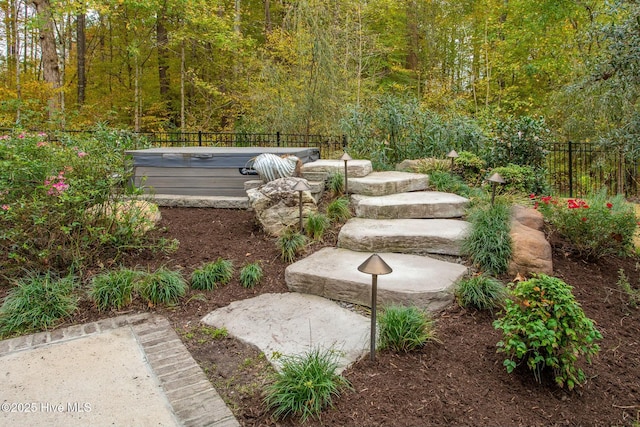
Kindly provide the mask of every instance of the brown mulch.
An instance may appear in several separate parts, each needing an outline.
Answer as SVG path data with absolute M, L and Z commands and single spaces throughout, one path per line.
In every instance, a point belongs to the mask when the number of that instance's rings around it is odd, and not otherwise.
M 576 298 L 602 333 L 601 350 L 592 365 L 583 365 L 588 380 L 584 386 L 571 391 L 558 388 L 551 380 L 538 385 L 527 371 L 508 374 L 502 364 L 504 358 L 495 351 L 501 334 L 491 326 L 498 313 L 468 310 L 452 305 L 436 316 L 439 343 L 431 343 L 418 351 L 407 354 L 379 353 L 375 361 L 364 358 L 343 373 L 354 388 L 335 400 L 335 408 L 324 411 L 321 420 L 310 420 L 304 425 L 359 426 L 392 426 L 463 425 L 475 426 L 636 425 L 640 424 L 640 309 L 632 307 L 618 287 L 619 271 L 623 269 L 632 286 L 638 290 L 640 282 L 639 259 L 610 257 L 596 262 L 587 262 L 573 257 L 558 247 L 554 249 L 554 274 L 574 287 Z M 196 267 L 220 257 L 233 260 L 238 269 L 246 262 L 261 261 L 265 275 L 263 282 L 254 289 L 244 289 L 236 280 L 211 292 L 193 291 L 176 307 L 148 307 L 137 300 L 126 312 L 152 310 L 168 317 L 197 361 L 243 425 L 300 425 L 296 420 L 274 421 L 264 407 L 261 392 L 271 368 L 259 351 L 229 337 L 212 339 L 210 330 L 201 327 L 199 320 L 210 311 L 236 300 L 250 298 L 263 293 L 288 292 L 283 276 L 286 264 L 281 261 L 274 239 L 265 235 L 256 224 L 252 213 L 247 211 L 183 208 L 161 208 L 163 218 L 156 235 L 167 238 L 177 238 L 180 242 L 178 251 L 170 255 L 141 253 L 126 260 L 127 265 L 151 268 L 162 266 L 181 269 L 187 278 Z M 124 313 L 98 313 L 89 302 L 84 302 L 80 311 L 71 324 Z M 335 231 L 323 244 L 335 244 Z

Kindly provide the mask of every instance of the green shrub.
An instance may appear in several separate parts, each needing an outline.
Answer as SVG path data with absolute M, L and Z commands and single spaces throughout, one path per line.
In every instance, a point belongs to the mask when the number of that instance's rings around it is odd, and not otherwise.
M 327 209 L 327 215 L 330 220 L 333 221 L 343 222 L 351 218 L 351 214 L 349 198 L 341 197 L 333 200 L 328 204 Z
M 214 262 L 205 264 L 201 267 L 194 270 L 191 276 L 191 286 L 193 289 L 204 290 L 211 290 L 216 288 L 218 284 L 222 285 L 228 283 L 233 276 L 234 271 L 233 262 L 230 260 L 219 258 Z
M 550 188 L 546 180 L 547 173 L 542 169 L 535 169 L 530 166 L 523 166 L 512 164 L 492 169 L 487 175 L 487 178 L 497 172 L 506 182 L 498 187 L 501 192 L 517 193 L 525 195 L 533 193 L 539 194 L 547 192 Z M 492 184 L 487 182 L 486 187 Z
M 114 308 L 121 309 L 130 303 L 133 297 L 136 281 L 140 278 L 143 273 L 135 270 L 124 268 L 114 271 L 109 271 L 93 276 L 89 290 L 89 295 L 96 305 L 98 309 L 102 311 Z
M 187 289 L 187 285 L 180 272 L 169 270 L 162 266 L 161 268 L 151 273 L 147 273 L 142 276 L 139 285 L 139 292 L 141 296 L 151 304 L 156 305 L 161 303 L 169 305 L 177 303 L 180 297 L 185 296 Z
M 450 160 L 446 159 L 430 158 L 425 158 L 419 160 L 417 167 L 415 168 L 415 172 L 429 175 L 435 172 L 451 172 L 451 164 Z
M 73 276 L 58 278 L 48 271 L 46 274 L 30 273 L 25 277 L 19 279 L 16 286 L 9 291 L 0 310 L 0 337 L 4 337 L 12 334 L 42 330 L 55 326 L 62 319 L 71 315 L 77 308 L 78 298 L 75 294 L 76 280 Z
M 633 205 L 625 201 L 624 196 L 607 197 L 605 188 L 598 193 L 583 199 L 569 199 L 565 202 L 548 196 L 538 197 L 530 196 L 535 202 L 535 206 L 558 233 L 570 243 L 573 250 L 583 256 L 591 258 L 598 258 L 613 254 L 628 254 L 633 247 L 633 238 L 637 224 Z
M 305 236 L 290 228 L 285 230 L 277 240 L 276 243 L 281 252 L 282 259 L 286 262 L 292 262 L 300 251 L 305 247 L 307 240 Z
M 259 262 L 255 262 L 246 264 L 240 271 L 240 282 L 243 287 L 248 288 L 252 288 L 256 286 L 262 279 L 263 275 L 263 271 L 261 266 Z
M 343 194 L 344 190 L 344 174 L 337 172 L 333 172 L 328 175 L 327 180 L 327 188 L 331 193 L 331 194 L 335 196 Z
M 579 356 L 585 355 L 587 362 L 591 364 L 591 356 L 598 354 L 599 348 L 595 341 L 603 338 L 591 320 L 587 318 L 571 292 L 572 287 L 557 278 L 541 275 L 527 281 L 519 282 L 511 292 L 511 298 L 505 301 L 504 316 L 494 322 L 494 328 L 502 330 L 503 336 L 498 345 L 498 351 L 506 353 L 507 359 L 503 362 L 509 374 L 523 361 L 532 372 L 539 383 L 545 368 L 550 368 L 558 385 L 562 387 L 566 385 L 570 389 L 584 382 L 585 378 L 583 371 L 575 366 Z
M 466 151 L 461 151 L 458 158 L 454 159 L 454 172 L 458 175 L 462 177 L 465 182 L 476 184 L 480 183 L 486 168 L 486 162 L 479 156 L 473 153 Z
M 379 331 L 379 349 L 389 349 L 396 352 L 408 352 L 420 347 L 431 340 L 435 340 L 434 324 L 429 315 L 424 311 L 416 307 L 390 306 L 385 308 L 381 315 L 378 317 Z
M 462 307 L 473 307 L 481 310 L 492 309 L 500 306 L 507 293 L 506 289 L 503 284 L 494 278 L 482 274 L 480 274 L 461 280 L 456 289 L 456 296 L 459 303 Z
M 459 176 L 451 174 L 450 172 L 446 172 L 434 171 L 429 177 L 429 185 L 433 190 L 438 191 L 452 193 L 460 195 L 464 197 L 469 197 L 474 194 L 474 190 L 465 183 Z
M 510 207 L 496 201 L 495 205 L 476 206 L 468 216 L 468 220 L 471 224 L 471 229 L 463 241 L 462 250 L 481 271 L 491 275 L 499 275 L 506 272 L 512 252 L 510 233 Z
M 310 212 L 306 220 L 305 229 L 308 236 L 315 240 L 322 240 L 325 231 L 330 224 L 329 218 L 325 215 L 321 213 L 315 212 Z
M 321 411 L 328 406 L 332 406 L 332 400 L 340 394 L 342 389 L 350 387 L 348 381 L 341 376 L 335 373 L 337 366 L 336 357 L 333 351 L 329 350 L 314 349 L 305 355 L 293 356 L 284 358 L 281 371 L 275 375 L 275 381 L 266 388 L 265 402 L 269 409 L 274 409 L 274 417 L 279 418 L 290 416 L 298 416 L 303 423 L 310 417 L 319 417 Z

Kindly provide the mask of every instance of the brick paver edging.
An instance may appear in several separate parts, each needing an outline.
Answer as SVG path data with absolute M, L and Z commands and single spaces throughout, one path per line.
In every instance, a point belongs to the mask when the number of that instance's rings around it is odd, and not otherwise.
M 28 350 L 50 344 L 73 340 L 123 327 L 130 327 L 145 355 L 145 359 L 157 377 L 171 406 L 179 421 L 186 427 L 204 426 L 233 427 L 240 426 L 232 413 L 208 380 L 204 373 L 195 361 L 167 320 L 160 316 L 147 313 L 133 315 L 115 317 L 80 325 L 76 325 L 61 329 L 33 334 L 0 341 L 0 356 L 15 352 Z

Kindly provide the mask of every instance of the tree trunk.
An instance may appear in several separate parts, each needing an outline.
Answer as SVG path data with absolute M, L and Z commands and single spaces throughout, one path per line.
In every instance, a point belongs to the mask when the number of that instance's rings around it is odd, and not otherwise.
M 169 107 L 170 103 L 169 97 L 170 85 L 169 69 L 168 60 L 168 44 L 169 42 L 167 29 L 164 24 L 165 18 L 163 8 L 158 13 L 156 29 L 158 56 L 158 65 L 159 81 L 160 97 Z
M 80 14 L 76 16 L 77 46 L 77 102 L 78 106 L 82 106 L 85 101 L 85 91 L 86 85 L 85 64 L 86 48 L 85 27 L 85 14 Z
M 43 74 L 45 82 L 49 83 L 54 90 L 54 92 L 49 100 L 49 117 L 60 108 L 60 100 L 58 90 L 60 87 L 60 70 L 55 38 L 55 31 L 50 2 L 49 0 L 31 0 L 32 4 L 34 5 L 41 24 L 40 31 L 40 42 L 42 58 Z
M 271 14 L 270 9 L 270 0 L 265 0 L 264 8 L 265 16 L 265 30 L 267 34 L 271 32 L 272 30 Z

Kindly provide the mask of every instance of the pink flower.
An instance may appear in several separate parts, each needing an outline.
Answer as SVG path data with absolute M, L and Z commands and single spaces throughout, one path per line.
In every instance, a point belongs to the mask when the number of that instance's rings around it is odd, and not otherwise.
M 0 140 L 5 140 L 10 138 L 9 135 L 2 135 L 1 137 L 0 135 Z
M 1 206 L 2 210 L 7 211 L 11 209 L 11 208 L 8 204 L 4 204 Z
M 18 138 L 22 139 L 25 138 L 25 134 L 23 133 L 22 133 L 18 135 Z
M 41 141 L 37 143 L 36 146 L 39 147 L 47 146 L 49 144 L 45 141 Z
M 38 136 L 42 137 L 46 137 L 47 135 L 47 134 L 43 132 L 39 132 L 38 135 Z
M 78 157 L 82 158 L 88 155 L 88 153 L 82 151 L 78 151 L 77 156 L 78 154 Z

